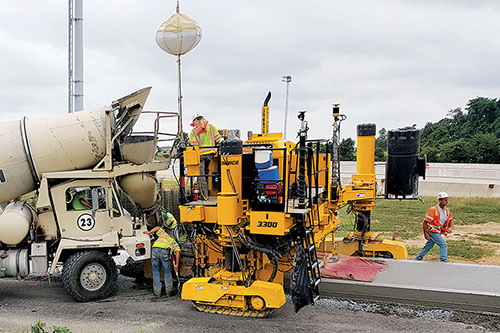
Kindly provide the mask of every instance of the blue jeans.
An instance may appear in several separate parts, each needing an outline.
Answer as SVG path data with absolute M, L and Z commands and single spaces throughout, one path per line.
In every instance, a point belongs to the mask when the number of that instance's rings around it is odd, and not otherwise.
M 198 177 L 198 181 L 200 186 L 200 190 L 203 195 L 202 197 L 200 193 L 200 199 L 205 200 L 205 198 L 208 199 L 209 193 L 208 185 L 207 181 L 207 177 L 201 175 L 207 174 L 210 161 L 211 161 L 213 155 L 211 154 L 207 154 L 203 155 L 200 155 L 200 177 Z
M 438 233 L 434 232 L 427 232 L 430 237 L 425 245 L 416 257 L 416 260 L 422 260 L 424 257 L 434 246 L 436 243 L 440 248 L 440 261 L 443 262 L 447 262 L 447 245 L 445 241 L 442 236 Z
M 163 265 L 164 273 L 164 279 L 167 296 L 172 289 L 173 284 L 171 272 L 172 263 L 170 254 L 170 250 L 162 248 L 152 247 L 152 253 L 151 258 L 153 278 L 153 287 L 155 296 L 160 296 L 162 287 L 161 280 L 161 268 Z

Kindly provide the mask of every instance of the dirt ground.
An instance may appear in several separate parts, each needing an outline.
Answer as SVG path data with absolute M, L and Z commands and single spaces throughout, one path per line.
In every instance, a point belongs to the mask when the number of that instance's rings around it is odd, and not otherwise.
M 65 292 L 59 277 L 55 276 L 49 283 L 46 277 L 33 277 L 23 281 L 12 279 L 0 279 L 0 332 L 26 332 L 32 324 L 39 320 L 50 325 L 65 326 L 73 332 L 263 332 L 337 332 L 399 332 L 403 331 L 422 332 L 479 332 L 500 330 L 500 316 L 429 309 L 415 308 L 404 306 L 375 304 L 333 299 L 320 299 L 315 306 L 305 307 L 296 314 L 289 299 L 284 307 L 274 312 L 267 318 L 261 319 L 237 317 L 197 312 L 189 302 L 180 300 L 179 296 L 164 298 L 160 301 L 153 301 L 150 290 L 135 284 L 134 279 L 119 276 L 120 287 L 117 295 L 99 302 L 77 303 Z
M 39 320 L 50 325 L 67 327 L 73 332 L 245 332 L 251 331 L 262 332 L 281 332 L 285 331 L 300 332 L 329 332 L 333 331 L 352 332 L 398 332 L 402 331 L 421 332 L 500 332 L 500 315 L 484 314 L 407 306 L 387 303 L 366 302 L 328 298 L 321 298 L 316 305 L 303 308 L 296 315 L 289 297 L 285 306 L 273 312 L 268 318 L 262 319 L 235 317 L 197 312 L 188 301 L 182 301 L 178 295 L 158 301 L 153 301 L 150 285 L 136 284 L 134 279 L 119 275 L 119 292 L 114 296 L 100 302 L 77 303 L 68 295 L 62 286 L 60 275 L 56 274 L 49 282 L 47 277 L 40 276 L 30 277 L 22 281 L 14 279 L 0 279 L 0 332 L 29 332 L 29 327 Z M 500 245 L 477 240 L 474 235 L 481 234 L 489 234 L 500 235 L 500 223 L 491 223 L 455 227 L 455 232 L 446 239 L 460 240 L 464 239 L 492 247 L 496 245 L 496 256 L 479 259 L 478 264 L 500 265 Z M 422 238 L 404 242 L 409 246 L 422 247 L 426 241 Z M 425 258 L 429 260 L 439 259 Z
M 492 265 L 500 265 L 500 244 L 496 243 L 482 241 L 476 238 L 475 235 L 483 234 L 500 235 L 500 223 L 494 222 L 483 223 L 485 224 L 461 225 L 455 226 L 453 233 L 444 238 L 447 240 L 466 240 L 471 241 L 479 245 L 487 246 L 495 249 L 495 256 L 484 257 L 475 262 L 475 264 Z M 417 239 L 405 240 L 404 243 L 409 247 L 416 247 L 420 248 L 424 246 L 426 241 L 423 236 L 423 235 Z M 472 263 L 469 261 L 460 261 L 449 259 L 450 262 L 461 262 Z M 412 256 L 408 259 L 414 259 L 415 256 Z M 439 257 L 434 259 L 439 260 Z

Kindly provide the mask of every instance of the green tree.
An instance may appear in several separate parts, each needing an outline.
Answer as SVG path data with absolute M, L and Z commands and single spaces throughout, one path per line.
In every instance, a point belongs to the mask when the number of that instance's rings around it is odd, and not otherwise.
M 458 140 L 449 142 L 442 144 L 440 149 L 441 153 L 439 156 L 438 162 L 457 163 L 466 163 L 470 162 L 469 155 L 469 148 L 466 140 L 462 138 Z
M 383 128 L 379 130 L 379 135 L 375 140 L 375 161 L 386 161 L 387 157 L 387 132 L 385 128 Z
M 470 162 L 475 163 L 500 163 L 500 140 L 492 132 L 487 134 L 476 134 L 469 142 L 468 148 L 470 156 Z
M 421 133 L 421 152 L 427 155 L 429 162 L 475 163 L 499 163 L 500 155 L 498 147 L 500 143 L 500 99 L 495 99 L 483 97 L 478 97 L 470 100 L 467 104 L 464 112 L 460 107 L 449 111 L 446 118 L 442 119 L 436 123 L 427 123 Z
M 332 151 L 332 144 L 333 143 L 329 142 L 325 144 L 320 144 L 320 153 L 331 153 Z
M 356 151 L 355 144 L 354 140 L 350 138 L 345 138 L 347 139 L 342 139 L 342 140 L 339 146 L 339 157 L 341 161 L 355 161 L 356 159 Z
M 439 150 L 436 147 L 432 146 L 426 146 L 421 148 L 421 155 L 427 155 L 427 159 L 428 161 L 439 162 L 441 161 L 440 158 Z

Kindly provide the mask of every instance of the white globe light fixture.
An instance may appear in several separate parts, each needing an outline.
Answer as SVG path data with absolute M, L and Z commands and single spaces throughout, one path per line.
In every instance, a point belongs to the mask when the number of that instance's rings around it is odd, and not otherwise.
M 185 14 L 175 13 L 157 29 L 156 36 L 155 35 L 156 42 L 161 49 L 172 55 L 182 55 L 187 53 L 199 44 L 202 36 L 202 30 L 196 22 Z
M 177 1 L 176 13 L 173 15 L 158 28 L 155 38 L 157 45 L 164 51 L 172 55 L 177 55 L 178 71 L 178 137 L 182 143 L 184 140 L 182 125 L 182 100 L 181 77 L 181 65 L 180 56 L 186 54 L 198 45 L 202 36 L 202 31 L 198 23 L 186 15 L 180 13 L 179 2 Z

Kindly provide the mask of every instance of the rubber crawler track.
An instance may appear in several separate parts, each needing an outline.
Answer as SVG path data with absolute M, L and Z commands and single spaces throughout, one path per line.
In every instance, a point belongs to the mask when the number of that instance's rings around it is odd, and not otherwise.
M 219 314 L 236 316 L 247 317 L 260 318 L 264 318 L 270 315 L 273 311 L 273 309 L 265 309 L 261 311 L 253 310 L 243 310 L 234 308 L 230 308 L 221 306 L 208 305 L 204 304 L 200 304 L 193 302 L 194 307 L 200 312 L 215 313 Z

